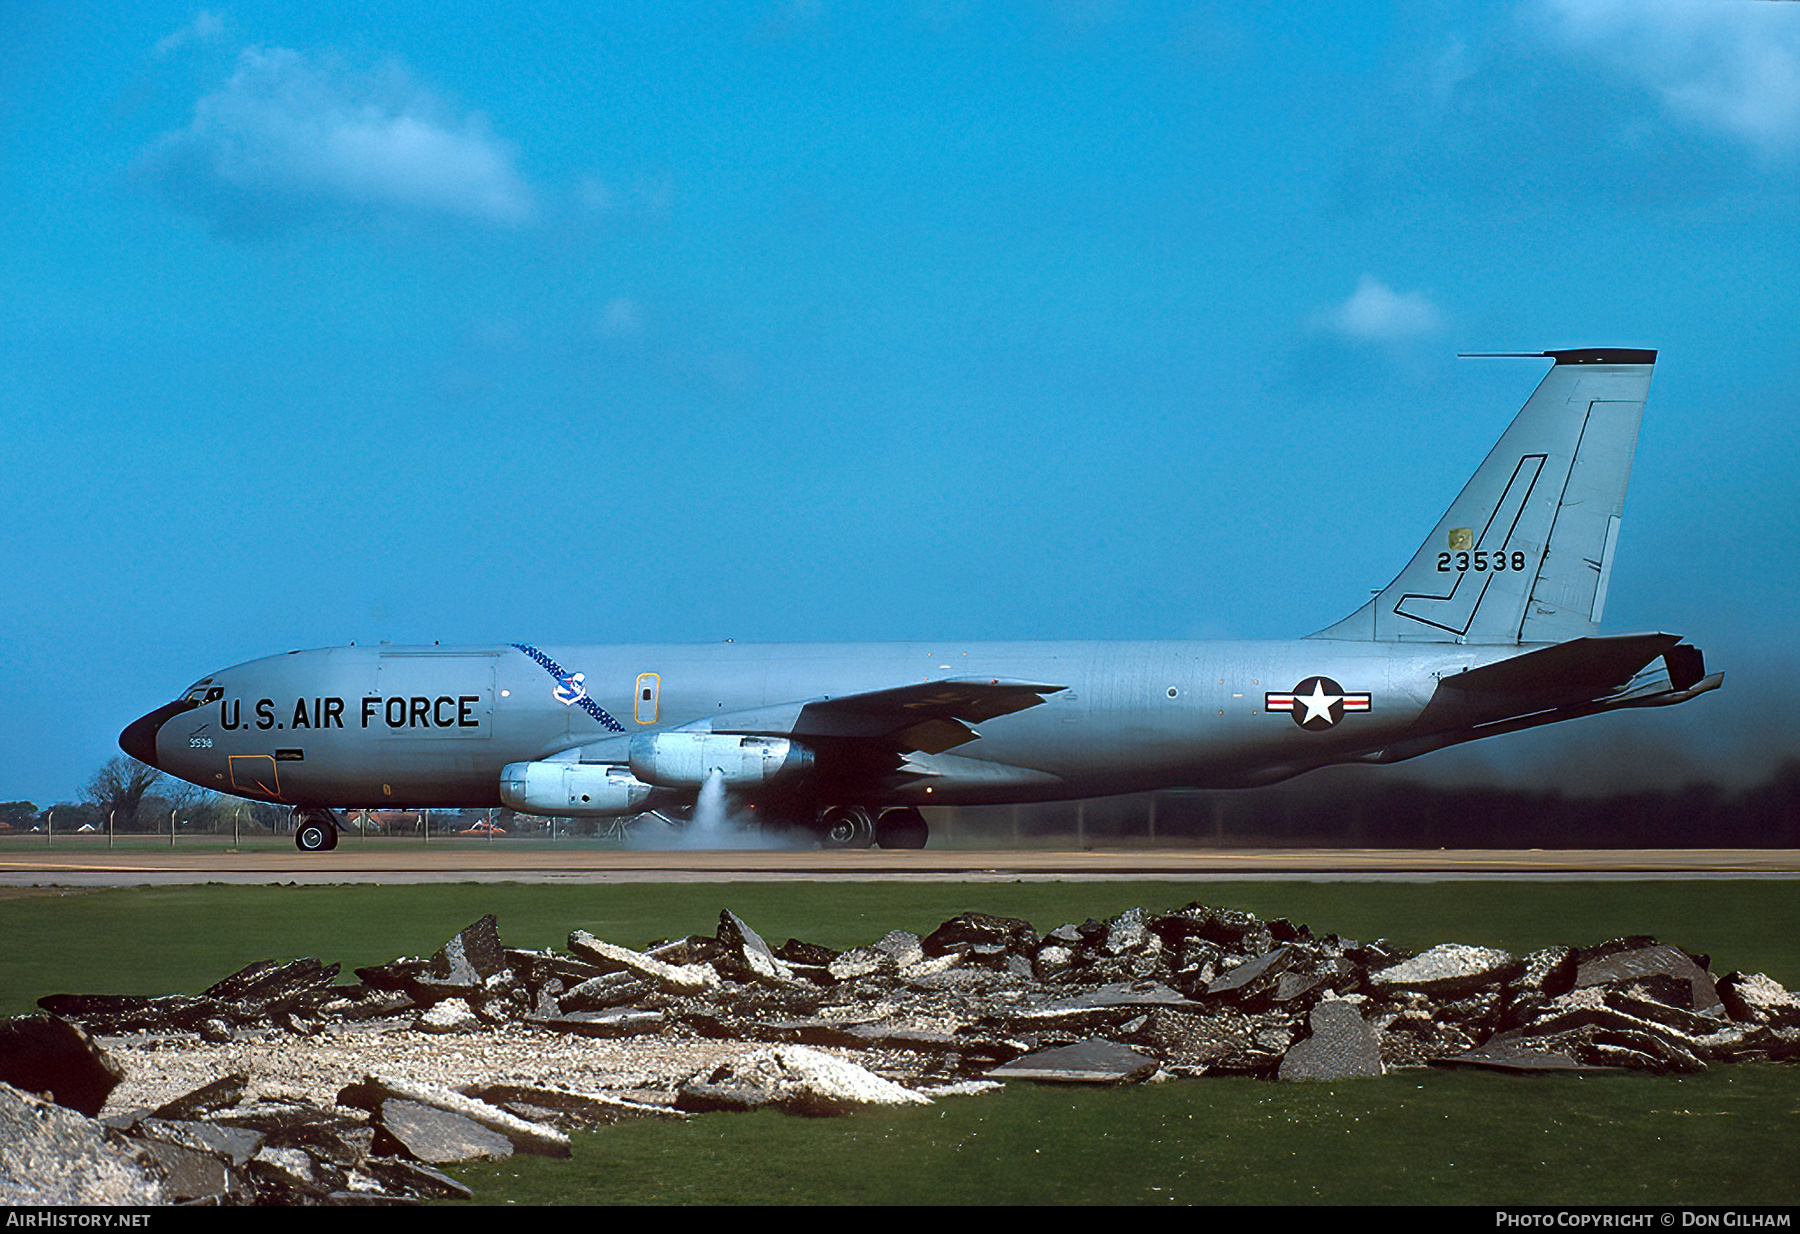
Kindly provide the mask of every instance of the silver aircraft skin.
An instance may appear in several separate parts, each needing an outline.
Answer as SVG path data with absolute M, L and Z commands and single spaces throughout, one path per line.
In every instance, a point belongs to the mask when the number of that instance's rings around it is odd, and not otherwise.
M 119 744 L 132 756 L 206 789 L 294 806 L 301 849 L 335 847 L 338 809 L 509 806 L 531 814 L 598 817 L 687 809 L 711 780 L 770 821 L 813 828 L 827 846 L 922 847 L 928 833 L 919 806 L 1049 801 L 1174 788 L 1254 787 L 1334 763 L 1390 763 L 1470 740 L 1618 708 L 1676 704 L 1721 685 L 1695 648 L 1666 633 L 1599 635 L 1637 430 L 1655 361 L 1654 350 L 1596 348 L 1536 353 L 1555 362 L 1528 402 L 1398 578 L 1347 618 L 1304 639 L 1224 642 L 923 642 L 883 644 L 340 647 L 290 652 L 218 671 L 124 729 Z

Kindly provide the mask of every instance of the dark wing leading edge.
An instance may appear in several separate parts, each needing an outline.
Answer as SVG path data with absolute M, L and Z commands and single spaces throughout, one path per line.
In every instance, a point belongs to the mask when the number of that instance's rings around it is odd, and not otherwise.
M 1045 696 L 1067 687 L 1003 679 L 952 679 L 926 682 L 853 695 L 817 699 L 712 718 L 706 725 L 714 732 L 788 736 L 798 739 L 850 740 L 877 743 L 896 753 L 940 753 L 977 738 L 975 724 L 1041 704 Z

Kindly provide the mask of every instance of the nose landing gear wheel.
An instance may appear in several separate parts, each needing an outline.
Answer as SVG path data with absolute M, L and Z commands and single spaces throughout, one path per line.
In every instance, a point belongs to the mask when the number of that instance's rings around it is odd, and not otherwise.
M 311 853 L 334 850 L 337 846 L 338 830 L 335 820 L 329 811 L 306 811 L 296 817 L 294 831 L 295 843 L 298 851 Z
M 869 810 L 860 806 L 837 806 L 825 811 L 820 821 L 822 849 L 867 849 L 874 840 L 874 821 Z

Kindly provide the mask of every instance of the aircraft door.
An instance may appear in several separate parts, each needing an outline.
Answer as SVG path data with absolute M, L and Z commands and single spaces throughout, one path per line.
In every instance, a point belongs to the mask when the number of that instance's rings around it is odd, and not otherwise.
M 660 675 L 656 673 L 643 673 L 638 676 L 634 695 L 634 718 L 639 725 L 652 725 L 657 722 L 659 714 Z

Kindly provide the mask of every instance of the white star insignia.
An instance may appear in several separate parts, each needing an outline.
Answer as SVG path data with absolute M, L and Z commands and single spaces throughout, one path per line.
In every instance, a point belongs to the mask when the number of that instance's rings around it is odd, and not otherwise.
M 1343 696 L 1325 693 L 1322 682 L 1315 681 L 1314 692 L 1310 695 L 1295 695 L 1294 700 L 1305 707 L 1307 713 L 1301 723 L 1305 724 L 1315 719 L 1323 719 L 1328 723 L 1332 722 L 1331 707 L 1342 701 Z

